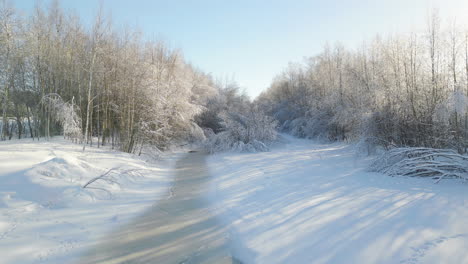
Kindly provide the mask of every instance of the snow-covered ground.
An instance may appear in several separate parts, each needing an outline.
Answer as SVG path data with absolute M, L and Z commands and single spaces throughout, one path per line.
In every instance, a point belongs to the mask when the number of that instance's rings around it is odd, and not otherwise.
M 78 256 L 107 232 L 127 222 L 144 211 L 165 194 L 172 180 L 172 166 L 180 154 L 168 154 L 160 161 L 147 162 L 140 158 L 128 154 L 107 149 L 88 148 L 83 153 L 80 146 L 59 138 L 54 138 L 51 142 L 26 140 L 0 142 L 0 263 L 69 263 Z M 106 173 L 105 180 L 98 180 L 90 184 L 86 189 L 81 188 L 90 180 Z
M 445 180 L 435 185 L 432 179 L 391 177 L 365 171 L 370 159 L 356 156 L 352 147 L 344 144 L 322 144 L 288 137 L 288 143 L 277 147 L 270 152 L 249 154 L 228 153 L 211 156 L 208 160 L 208 165 L 214 178 L 211 193 L 208 198 L 215 204 L 213 210 L 222 217 L 222 221 L 229 226 L 231 239 L 234 244 L 236 257 L 248 263 L 468 263 L 468 184 L 457 180 Z
M 212 176 L 211 191 L 205 193 L 214 213 L 227 228 L 232 255 L 246 264 L 257 263 L 468 263 L 468 184 L 459 180 L 444 180 L 435 185 L 432 179 L 391 177 L 365 171 L 370 158 L 356 156 L 352 146 L 344 144 L 322 144 L 311 141 L 286 137 L 287 142 L 279 144 L 269 153 L 229 153 L 213 155 L 208 158 L 208 167 Z M 56 137 L 52 142 L 24 140 L 0 143 L 0 263 L 69 263 L 78 258 L 108 233 L 124 226 L 160 199 L 170 195 L 169 187 L 173 179 L 175 162 L 183 153 L 167 154 L 163 160 L 146 162 L 141 158 L 108 149 L 89 148 L 83 153 L 80 146 Z M 90 180 L 104 173 L 107 179 L 93 182 L 85 189 L 81 188 Z

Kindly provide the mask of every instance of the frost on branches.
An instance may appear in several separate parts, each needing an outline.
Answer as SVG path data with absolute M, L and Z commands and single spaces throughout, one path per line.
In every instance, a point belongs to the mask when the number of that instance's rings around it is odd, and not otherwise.
M 386 152 L 374 161 L 370 167 L 370 171 L 380 172 L 392 176 L 426 177 L 430 177 L 434 179 L 438 182 L 443 179 L 448 178 L 459 178 L 464 180 L 468 180 L 468 157 L 463 155 L 457 154 L 454 150 L 425 148 L 411 148 L 395 148 Z
M 76 141 L 80 140 L 82 138 L 81 127 L 81 120 L 77 112 L 77 107 L 74 103 L 74 98 L 72 98 L 71 103 L 67 102 L 64 102 L 62 98 L 57 94 L 48 94 L 43 97 L 41 102 L 54 116 L 56 121 L 60 123 L 60 124 L 63 129 L 63 135 L 67 138 Z
M 249 152 L 268 151 L 269 149 L 267 145 L 277 139 L 277 133 L 275 129 L 276 123 L 269 117 L 264 115 L 258 111 L 253 111 L 248 114 L 244 115 L 237 113 L 223 113 L 222 116 L 224 131 L 213 135 L 207 139 L 206 146 L 210 153 L 225 151 Z
M 269 151 L 268 145 L 272 142 L 276 140 L 277 136 L 276 128 L 277 122 L 272 118 L 264 114 L 255 102 L 251 102 L 245 95 L 240 94 L 236 85 L 231 84 L 225 87 L 218 88 L 218 95 L 214 97 L 208 102 L 206 107 L 201 113 L 196 116 L 195 120 L 200 127 L 204 129 L 206 138 L 205 145 L 206 149 L 211 153 L 226 151 L 247 152 Z

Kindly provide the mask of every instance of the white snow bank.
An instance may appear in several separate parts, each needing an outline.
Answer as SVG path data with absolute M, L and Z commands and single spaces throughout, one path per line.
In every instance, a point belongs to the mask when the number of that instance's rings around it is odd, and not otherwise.
M 25 140 L 0 142 L 0 241 L 1 263 L 69 263 L 110 230 L 119 226 L 141 213 L 165 194 L 171 181 L 171 169 L 179 154 L 173 154 L 158 162 L 146 162 L 142 159 L 128 154 L 107 149 L 87 148 L 86 152 L 82 152 L 80 146 L 55 137 L 51 142 Z M 107 172 L 107 176 L 90 184 L 86 189 L 81 188 L 90 180 Z
M 466 222 L 468 215 L 468 185 L 454 180 L 447 180 L 435 185 L 431 179 L 423 178 L 392 177 L 366 172 L 369 160 L 356 157 L 352 148 L 344 144 L 319 144 L 312 141 L 288 138 L 290 142 L 269 152 L 250 154 L 228 153 L 211 156 L 208 161 L 214 180 L 210 199 L 224 222 L 230 226 L 230 236 L 233 242 L 235 255 L 245 263 L 468 263 L 468 226 Z

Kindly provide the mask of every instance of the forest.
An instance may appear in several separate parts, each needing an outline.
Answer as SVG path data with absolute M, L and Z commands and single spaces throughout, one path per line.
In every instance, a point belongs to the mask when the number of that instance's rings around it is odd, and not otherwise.
M 458 27 L 456 23 L 443 23 L 436 10 L 428 17 L 426 31 L 377 37 L 355 49 L 349 49 L 340 44 L 326 45 L 320 54 L 310 57 L 299 63 L 292 63 L 272 81 L 271 86 L 253 101 L 241 91 L 235 81 L 220 81 L 184 60 L 182 51 L 172 48 L 161 40 L 147 40 L 142 32 L 129 28 L 117 29 L 101 9 L 88 29 L 74 13 L 64 11 L 56 0 L 46 7 L 38 4 L 33 13 L 27 16 L 18 13 L 10 2 L 3 0 L 0 9 L 0 110 L 2 114 L 0 130 L 1 140 L 29 137 L 36 139 L 62 135 L 82 145 L 108 145 L 130 153 L 140 153 L 147 145 L 163 150 L 173 145 L 188 142 L 203 142 L 211 152 L 233 149 L 241 151 L 264 151 L 277 137 L 277 131 L 290 133 L 294 136 L 332 141 L 356 142 L 370 153 L 377 145 L 386 148 L 409 146 L 452 149 L 465 154 L 468 149 L 468 31 Z
M 143 146 L 151 146 L 163 150 L 172 144 L 204 140 L 206 134 L 213 135 L 242 123 L 241 128 L 222 137 L 242 137 L 243 143 L 254 142 L 250 120 L 257 117 L 249 99 L 241 93 L 235 82 L 215 81 L 212 77 L 186 62 L 181 51 L 169 47 L 164 41 L 158 40 L 151 41 L 145 40 L 142 33 L 127 27 L 121 30 L 115 29 L 110 19 L 103 15 L 102 9 L 96 16 L 92 27 L 87 29 L 76 15 L 61 8 L 57 0 L 45 8 L 38 4 L 30 16 L 21 16 L 9 1 L 2 1 L 0 9 L 0 78 L 1 140 L 29 137 L 36 139 L 60 135 L 82 144 L 98 146 L 108 144 L 128 153 L 141 153 Z M 197 124 L 205 125 L 205 132 Z
M 356 49 L 347 49 L 338 43 L 334 46 L 327 45 L 320 54 L 306 59 L 304 63 L 291 64 L 284 72 L 276 77 L 270 88 L 257 98 L 259 105 L 279 122 L 279 128 L 300 137 L 317 138 L 334 141 L 341 140 L 362 143 L 359 145 L 370 151 L 375 146 L 391 147 L 414 146 L 436 148 L 449 148 L 466 154 L 468 145 L 468 30 L 460 27 L 454 22 L 444 24 L 435 9 L 427 20 L 426 31 L 403 34 L 396 34 L 385 37 L 378 36 Z
M 0 0 L 0 263 L 49 264 L 76 263 L 298 263 L 427 264 L 468 263 L 468 191 L 468 16 L 468 0 L 377 1 L 359 0 L 313 1 L 255 1 L 80 0 Z

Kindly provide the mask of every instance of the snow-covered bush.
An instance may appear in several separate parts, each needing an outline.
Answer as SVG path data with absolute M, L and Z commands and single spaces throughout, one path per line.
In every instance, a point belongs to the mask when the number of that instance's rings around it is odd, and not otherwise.
M 433 118 L 438 128 L 434 132 L 433 141 L 434 139 L 434 145 L 444 148 L 456 149 L 460 153 L 466 153 L 467 149 L 467 124 L 468 97 L 459 90 L 457 90 L 450 93 L 447 98 L 436 106 Z
M 425 148 L 411 148 L 395 148 L 385 152 L 372 163 L 370 167 L 370 171 L 379 172 L 392 176 L 426 177 L 430 177 L 437 180 L 437 182 L 445 178 L 460 178 L 466 180 L 468 179 L 468 157 L 463 155 L 457 154 L 454 150 Z
M 276 140 L 277 135 L 276 128 L 277 122 L 272 118 L 264 114 L 257 104 L 252 102 L 244 95 L 240 94 L 237 86 L 232 84 L 225 87 L 221 87 L 217 96 L 213 97 L 202 112 L 195 117 L 195 120 L 199 126 L 203 128 L 206 137 L 205 146 L 210 153 L 225 151 L 237 151 L 241 152 L 246 151 L 251 152 L 264 151 L 268 151 L 268 144 Z
M 465 115 L 468 109 L 468 100 L 467 96 L 462 93 L 463 92 L 457 90 L 449 94 L 448 98 L 441 103 L 437 105 L 434 115 L 434 119 L 439 122 L 448 123 L 452 115 L 456 113 L 461 116 Z
M 81 123 L 81 119 L 77 112 L 77 107 L 74 102 L 74 98 L 72 98 L 71 102 L 66 102 L 57 94 L 48 94 L 42 98 L 42 104 L 48 108 L 54 114 L 56 122 L 59 122 L 62 127 L 63 131 L 63 135 L 69 139 L 77 141 L 82 138 Z
M 276 122 L 271 118 L 258 111 L 251 111 L 248 115 L 244 115 L 237 113 L 226 113 L 222 114 L 223 123 L 224 127 L 224 131 L 217 134 L 212 134 L 205 143 L 207 150 L 211 153 L 224 151 L 251 152 L 268 151 L 269 149 L 267 145 L 276 140 L 277 136 L 276 128 Z
M 199 127 L 196 123 L 191 122 L 190 125 L 190 130 L 188 135 L 187 136 L 187 141 L 190 143 L 198 142 L 203 141 L 206 139 L 205 133 L 203 129 Z

